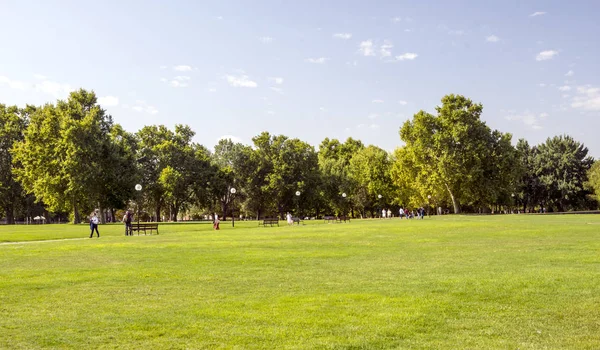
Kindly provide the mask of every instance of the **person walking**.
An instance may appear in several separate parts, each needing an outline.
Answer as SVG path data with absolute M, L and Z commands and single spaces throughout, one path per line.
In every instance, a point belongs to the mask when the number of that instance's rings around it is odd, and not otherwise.
M 94 212 L 90 220 L 90 230 L 91 228 L 90 238 L 94 237 L 93 236 L 94 230 L 96 231 L 98 239 L 99 238 L 98 223 L 99 221 L 96 212 Z
M 400 219 L 402 219 L 404 215 L 404 209 L 401 207 L 399 210 L 399 215 Z
M 387 212 L 387 216 L 388 218 L 392 218 L 392 213 L 390 209 L 388 209 Z
M 122 220 L 125 225 L 125 234 L 126 236 L 131 235 L 133 235 L 132 224 L 132 219 L 133 215 L 132 211 L 128 210 L 127 210 Z
M 286 215 L 286 217 L 288 225 L 293 225 L 293 221 L 291 213 L 288 212 Z
M 213 224 L 213 226 L 214 230 L 218 230 L 220 229 L 219 226 L 220 223 L 218 215 L 219 214 L 215 214 L 215 218 Z

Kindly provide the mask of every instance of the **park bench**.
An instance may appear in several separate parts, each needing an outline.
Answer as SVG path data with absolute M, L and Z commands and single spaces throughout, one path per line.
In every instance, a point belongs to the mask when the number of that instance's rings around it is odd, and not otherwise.
M 132 223 L 130 228 L 132 232 L 137 231 L 139 236 L 140 231 L 143 231 L 146 236 L 147 231 L 150 231 L 150 235 L 154 229 L 158 235 L 159 234 L 158 227 L 158 223 Z
M 346 223 L 344 222 L 350 222 L 350 218 L 346 216 L 339 216 L 336 218 L 336 222 L 340 223 L 342 222 Z
M 335 222 L 336 218 L 335 216 L 324 216 L 323 218 L 326 223 L 333 221 Z
M 304 220 L 299 217 L 292 217 L 292 222 L 294 223 L 298 223 L 296 224 L 300 225 L 301 221 L 304 226 Z
M 261 220 L 260 220 L 258 225 L 260 226 L 264 226 L 268 225 L 272 226 L 275 225 L 279 226 L 279 219 L 277 218 L 265 218 Z

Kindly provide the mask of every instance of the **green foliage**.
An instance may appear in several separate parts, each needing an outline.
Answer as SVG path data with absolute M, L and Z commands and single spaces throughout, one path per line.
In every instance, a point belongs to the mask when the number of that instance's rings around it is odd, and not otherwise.
M 588 181 L 587 186 L 594 194 L 594 199 L 600 204 L 600 161 L 595 161 L 588 172 Z

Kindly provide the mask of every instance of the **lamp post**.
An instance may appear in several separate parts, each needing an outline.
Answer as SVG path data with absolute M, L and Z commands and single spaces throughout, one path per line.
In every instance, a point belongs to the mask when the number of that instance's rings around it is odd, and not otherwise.
M 138 211 L 137 216 L 138 226 L 139 228 L 140 216 L 140 194 L 142 189 L 142 185 L 141 184 L 137 184 L 135 185 L 135 189 L 138 193 L 138 197 L 137 210 Z
M 428 209 L 427 213 L 429 217 L 430 202 L 431 196 L 431 195 L 429 195 L 427 196 L 428 200 Z
M 347 203 L 348 202 L 344 201 L 344 215 L 346 215 L 346 211 L 345 213 Z M 344 200 L 347 196 L 348 195 L 344 192 L 344 194 L 343 192 L 341 196 L 343 197 Z
M 235 221 L 234 198 L 235 192 L 236 194 L 236 189 L 232 187 L 230 190 L 230 192 L 232 195 L 232 227 L 234 227 Z
M 300 191 L 296 191 L 295 194 L 297 199 L 296 200 L 296 206 L 298 218 L 300 218 L 299 209 L 299 198 L 301 194 L 301 192 Z
M 512 201 L 512 205 L 511 212 L 512 210 L 514 214 L 514 209 L 513 211 L 515 204 L 515 199 L 514 201 L 515 195 L 513 192 L 511 195 Z
M 381 200 L 383 196 L 380 194 L 378 194 L 378 202 L 379 206 L 378 211 L 378 215 L 381 215 L 381 209 L 382 211 L 381 205 L 382 207 L 381 202 Z M 384 218 L 381 216 L 380 216 L 380 218 Z

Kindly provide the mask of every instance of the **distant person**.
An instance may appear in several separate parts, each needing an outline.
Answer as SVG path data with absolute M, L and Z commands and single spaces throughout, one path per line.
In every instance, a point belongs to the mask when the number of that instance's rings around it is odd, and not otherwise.
M 382 215 L 381 216 L 382 218 L 386 218 L 386 211 L 384 208 L 382 211 Z
M 390 209 L 388 209 L 387 212 L 387 216 L 388 218 L 392 218 L 392 213 Z
M 93 236 L 94 230 L 96 231 L 98 239 L 99 237 L 98 225 L 99 221 L 96 212 L 94 212 L 90 220 L 90 227 L 91 231 L 90 238 L 94 237 Z
M 218 230 L 220 229 L 219 226 L 220 223 L 219 218 L 217 214 L 215 214 L 215 218 L 213 224 L 213 226 L 214 230 Z
M 288 212 L 286 215 L 286 218 L 288 225 L 293 225 L 293 221 L 291 213 Z
M 404 215 L 404 210 L 405 209 L 401 208 L 399 210 L 399 215 L 400 219 L 402 219 Z
M 132 211 L 128 210 L 127 210 L 122 220 L 125 225 L 125 234 L 126 236 L 131 235 L 133 235 L 132 224 L 132 219 L 133 215 Z

